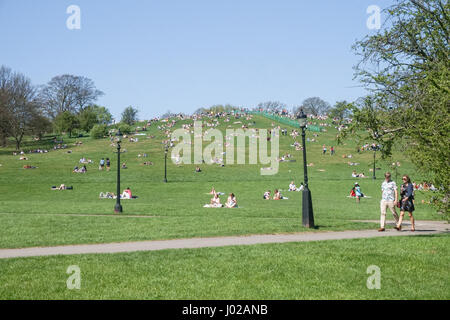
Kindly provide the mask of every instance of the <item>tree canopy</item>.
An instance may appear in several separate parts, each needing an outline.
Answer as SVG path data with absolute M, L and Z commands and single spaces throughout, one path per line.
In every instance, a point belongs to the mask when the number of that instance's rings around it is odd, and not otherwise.
M 448 170 L 450 166 L 450 156 L 448 144 L 450 140 L 450 105 L 449 86 L 450 82 L 449 61 L 450 7 L 448 1 L 434 0 L 423 1 L 415 0 L 397 0 L 394 5 L 384 10 L 387 21 L 379 32 L 356 42 L 353 48 L 360 57 L 360 62 L 355 68 L 356 75 L 370 91 L 370 95 L 364 101 L 360 108 L 355 108 L 353 123 L 346 131 L 342 132 L 342 137 L 360 130 L 366 131 L 367 137 L 383 145 L 383 156 L 390 156 L 392 145 L 400 144 L 412 161 L 421 170 L 428 174 L 429 178 L 438 189 L 439 194 L 432 202 L 441 208 L 441 212 L 448 213 L 448 205 L 450 194 L 450 176 Z
M 123 111 L 121 116 L 122 116 L 121 122 L 125 123 L 131 126 L 132 125 L 137 121 L 138 110 L 134 108 L 131 106 L 129 106 Z
M 86 107 L 96 101 L 104 93 L 96 88 L 94 82 L 90 79 L 85 77 L 66 74 L 62 75 L 53 77 L 46 85 L 42 87 L 39 94 L 42 104 L 45 108 L 46 112 L 50 117 L 55 118 L 60 113 L 66 111 L 74 113 L 79 113 Z

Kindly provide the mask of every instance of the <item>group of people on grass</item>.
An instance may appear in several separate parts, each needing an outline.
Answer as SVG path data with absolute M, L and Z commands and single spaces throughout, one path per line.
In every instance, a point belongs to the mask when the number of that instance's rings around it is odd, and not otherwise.
M 99 170 L 104 170 L 106 165 L 106 171 L 110 171 L 110 169 L 111 163 L 109 158 L 106 158 L 106 160 L 103 158 L 102 158 L 99 163 Z
M 215 188 L 213 186 L 210 194 L 214 195 L 211 199 L 209 204 L 205 204 L 204 207 L 213 208 L 220 208 L 224 207 L 229 208 L 237 208 L 238 206 L 236 197 L 234 193 L 230 193 L 225 204 L 221 204 L 220 198 L 220 194 L 221 195 L 225 194 L 221 192 L 216 192 Z
M 130 188 L 131 187 L 127 187 L 120 195 L 120 199 L 133 199 L 138 197 L 134 196 L 133 196 Z M 99 198 L 104 199 L 116 199 L 117 197 L 114 193 L 110 192 L 104 192 L 106 193 L 100 192 Z
M 287 200 L 288 198 L 281 195 L 281 192 L 277 189 L 275 189 L 274 192 L 274 194 L 272 198 L 274 200 Z M 268 190 L 263 194 L 263 199 L 266 200 L 270 200 L 271 198 L 271 192 L 272 191 Z

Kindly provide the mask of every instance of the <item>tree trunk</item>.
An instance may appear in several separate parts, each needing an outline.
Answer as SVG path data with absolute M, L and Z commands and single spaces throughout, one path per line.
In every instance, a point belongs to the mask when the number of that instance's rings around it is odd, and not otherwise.
M 2 147 L 6 147 L 7 145 L 7 139 L 6 135 L 1 135 L 1 145 Z

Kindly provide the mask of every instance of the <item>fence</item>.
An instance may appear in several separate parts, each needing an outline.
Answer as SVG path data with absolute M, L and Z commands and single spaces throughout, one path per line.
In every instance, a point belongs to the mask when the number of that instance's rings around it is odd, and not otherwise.
M 248 113 L 254 114 L 261 115 L 269 119 L 280 122 L 280 123 L 291 126 L 296 128 L 300 128 L 299 123 L 295 120 L 284 117 L 279 116 L 265 112 L 256 111 L 252 111 Z M 321 132 L 322 130 L 320 126 L 312 125 L 307 125 L 307 130 L 315 132 Z

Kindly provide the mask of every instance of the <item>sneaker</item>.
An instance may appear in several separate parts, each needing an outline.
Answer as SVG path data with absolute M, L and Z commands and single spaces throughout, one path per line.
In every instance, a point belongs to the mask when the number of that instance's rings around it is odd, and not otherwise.
M 401 226 L 396 226 L 394 227 L 397 231 L 401 231 Z
M 385 231 L 385 228 L 379 228 L 378 231 L 381 232 Z

